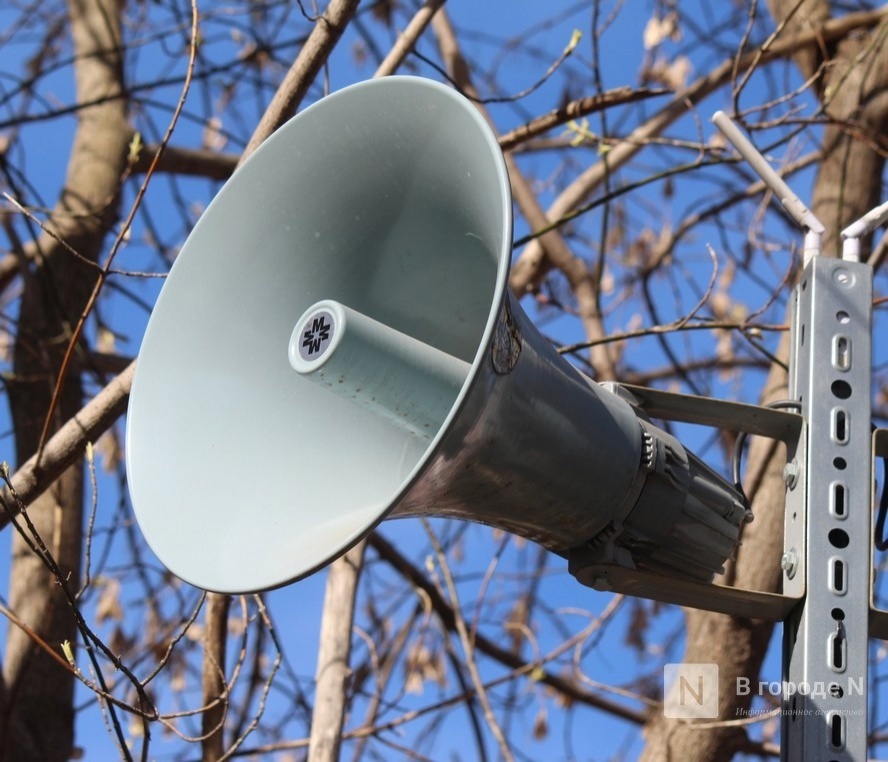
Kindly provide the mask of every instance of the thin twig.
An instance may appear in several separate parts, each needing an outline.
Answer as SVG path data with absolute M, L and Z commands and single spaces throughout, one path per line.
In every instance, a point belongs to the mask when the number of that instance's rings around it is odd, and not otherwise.
M 569 122 L 608 108 L 648 99 L 670 93 L 666 90 L 624 86 L 591 96 L 573 101 L 544 115 L 533 119 L 527 123 L 500 136 L 498 140 L 501 148 L 505 151 L 512 150 L 517 146 L 545 133 L 554 128 Z
M 464 653 L 465 662 L 487 722 L 499 746 L 503 758 L 510 762 L 514 758 L 493 711 L 483 682 L 477 667 L 474 645 L 463 617 L 455 585 L 446 558 L 436 535 L 427 520 L 423 517 L 422 522 L 435 552 L 438 567 L 441 571 L 448 594 L 456 628 Z
M 680 331 L 727 329 L 745 332 L 750 331 L 789 331 L 789 325 L 755 324 L 749 324 L 744 321 L 707 321 L 698 323 L 686 323 L 680 326 L 675 323 L 660 325 L 612 334 L 599 340 L 602 343 L 614 342 L 643 337 Z M 588 348 L 590 342 L 581 342 L 560 347 L 556 350 L 561 354 L 568 354 Z

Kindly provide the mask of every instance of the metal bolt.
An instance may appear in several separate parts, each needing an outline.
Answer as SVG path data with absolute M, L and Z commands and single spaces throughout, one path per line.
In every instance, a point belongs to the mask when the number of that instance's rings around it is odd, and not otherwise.
M 793 548 L 784 553 L 781 559 L 780 566 L 790 580 L 795 576 L 798 560 L 798 555 L 795 549 Z
M 785 483 L 788 489 L 793 490 L 797 484 L 800 471 L 797 459 L 794 459 L 790 462 L 785 464 L 783 474 Z
M 599 574 L 594 578 L 591 587 L 599 591 L 611 591 L 612 587 L 607 574 Z

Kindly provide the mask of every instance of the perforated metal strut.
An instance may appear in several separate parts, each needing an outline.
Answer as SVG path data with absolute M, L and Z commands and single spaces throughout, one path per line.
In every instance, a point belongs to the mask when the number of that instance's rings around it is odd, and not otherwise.
M 867 675 L 871 521 L 871 411 L 870 404 L 872 297 L 872 270 L 868 265 L 816 256 L 809 263 L 794 294 L 793 351 L 790 385 L 792 398 L 798 401 L 807 424 L 807 457 L 797 467 L 797 479 L 787 479 L 790 493 L 801 488 L 808 494 L 801 548 L 787 548 L 783 564 L 785 588 L 803 577 L 807 595 L 784 623 L 784 661 L 781 759 L 791 761 L 865 762 L 867 746 Z

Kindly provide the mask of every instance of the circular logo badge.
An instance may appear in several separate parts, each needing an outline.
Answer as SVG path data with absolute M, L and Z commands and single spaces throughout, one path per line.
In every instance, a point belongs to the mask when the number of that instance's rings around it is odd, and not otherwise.
M 333 314 L 326 310 L 319 310 L 308 317 L 302 327 L 299 339 L 299 356 L 306 361 L 313 361 L 318 359 L 325 353 L 332 341 L 335 330 L 335 320 Z

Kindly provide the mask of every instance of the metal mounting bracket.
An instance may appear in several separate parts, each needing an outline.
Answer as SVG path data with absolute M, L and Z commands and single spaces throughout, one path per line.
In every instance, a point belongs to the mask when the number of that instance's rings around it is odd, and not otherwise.
M 797 575 L 785 584 L 783 594 L 675 579 L 605 561 L 593 551 L 573 550 L 570 559 L 570 572 L 583 584 L 601 590 L 612 590 L 630 595 L 742 617 L 776 620 L 784 619 L 805 595 L 805 575 Z M 806 441 L 804 419 L 797 414 L 771 408 L 609 382 L 603 385 L 610 391 L 622 397 L 652 418 L 696 424 L 759 435 L 783 442 L 786 446 L 788 462 L 804 462 Z M 804 483 L 800 482 L 787 493 L 787 505 L 797 500 L 798 506 L 785 512 L 793 517 L 788 547 L 802 547 L 804 520 Z

